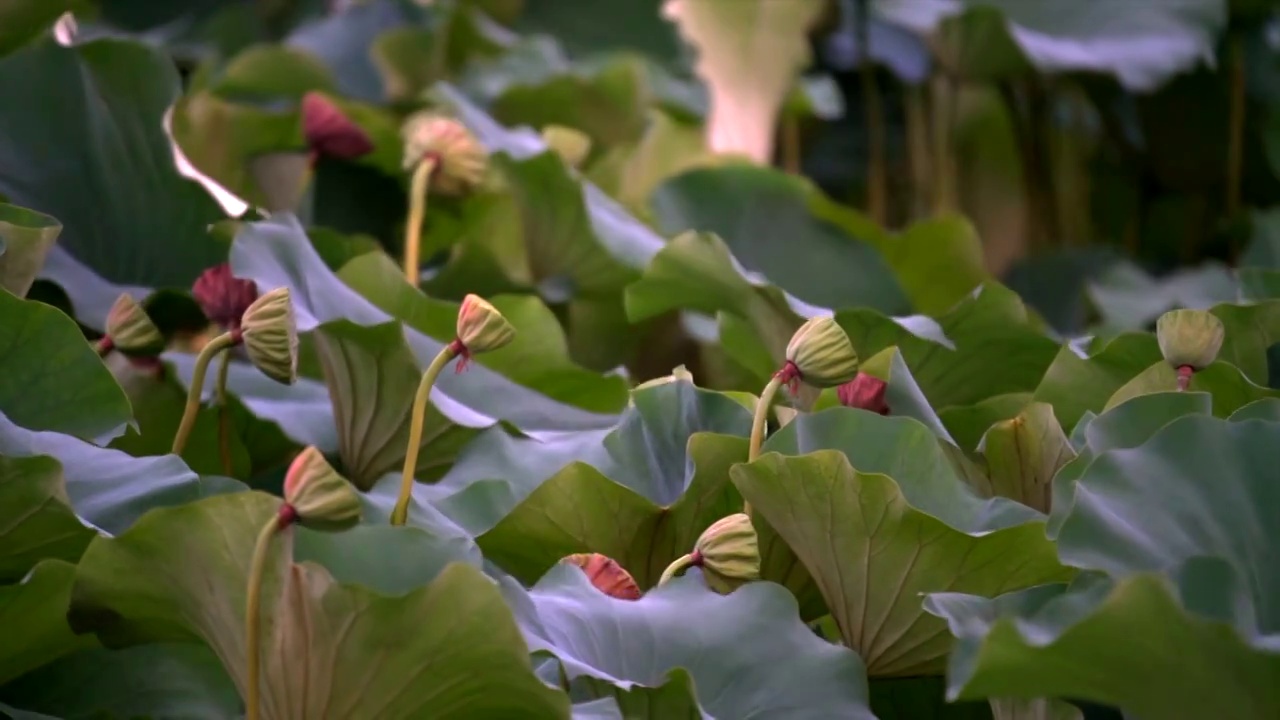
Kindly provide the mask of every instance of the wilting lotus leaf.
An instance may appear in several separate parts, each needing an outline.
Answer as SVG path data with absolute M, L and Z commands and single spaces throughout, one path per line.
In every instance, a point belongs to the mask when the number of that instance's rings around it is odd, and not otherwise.
M 415 718 L 427 707 L 437 717 L 520 716 L 562 718 L 568 714 L 568 698 L 538 681 L 530 667 L 527 649 L 497 587 L 478 570 L 463 564 L 450 564 L 430 583 L 393 598 L 358 585 L 340 585 L 326 569 L 313 563 L 295 564 L 290 561 L 292 545 L 288 536 L 278 539 L 268 561 L 263 599 L 263 718 L 366 717 Z M 118 538 L 97 540 L 85 554 L 78 569 L 70 618 L 77 631 L 94 631 L 110 647 L 180 639 L 204 642 L 214 651 L 239 688 L 245 688 L 244 607 L 249 561 L 256 532 L 277 510 L 280 500 L 258 493 L 238 493 L 152 513 Z M 396 552 L 383 542 L 379 552 Z
M 1043 513 L 1049 513 L 1052 497 L 1052 482 L 1059 469 L 1076 456 L 1055 416 L 1052 406 L 1042 403 L 1032 403 L 1015 417 L 995 424 L 984 436 L 979 449 L 985 459 L 990 494 L 1014 499 Z
M 482 535 L 477 539 L 486 556 L 522 580 L 533 582 L 564 555 L 580 552 L 599 552 L 615 559 L 630 572 L 642 588 L 653 586 L 669 562 L 692 550 L 694 542 L 705 527 L 726 514 L 741 509 L 741 500 L 728 481 L 728 467 L 745 459 L 750 417 L 745 408 L 725 395 L 696 388 L 690 381 L 680 380 L 639 390 L 619 426 L 581 459 L 549 477 L 524 475 L 522 491 L 530 493 L 491 526 L 464 524 Z M 482 487 L 439 503 L 446 512 L 483 499 Z M 701 431 L 720 431 L 737 437 L 709 435 Z M 521 478 L 515 469 L 506 478 Z
M 130 419 L 130 405 L 124 393 L 72 320 L 55 308 L 39 302 L 21 299 L 5 291 L 0 291 L 0 364 L 4 369 L 4 382 L 0 384 L 0 412 L 19 425 L 35 430 L 51 430 L 93 440 L 108 440 L 119 434 Z
M 72 562 L 77 560 L 95 533 L 83 525 L 70 508 L 61 466 L 55 459 L 45 456 L 21 458 L 0 455 L 0 583 L 14 582 L 22 578 L 40 559 L 54 558 Z
M 870 677 L 900 677 L 940 672 L 951 642 L 944 623 L 923 613 L 918 594 L 967 587 L 971 593 L 990 596 L 1070 577 L 1073 572 L 1059 565 L 1041 522 L 1027 522 L 980 534 L 962 531 L 908 504 L 908 497 L 888 475 L 855 471 L 848 457 L 838 451 L 822 450 L 790 458 L 769 452 L 753 463 L 735 466 L 731 472 L 735 484 L 752 507 L 787 544 L 811 574 L 832 613 L 845 643 L 865 659 Z
M 332 400 L 344 476 L 366 491 L 385 473 L 398 469 L 403 464 L 409 432 L 410 414 L 422 371 L 404 341 L 402 326 L 394 322 L 372 326 L 363 326 L 344 320 L 322 324 L 314 332 L 315 347 Z M 437 477 L 453 463 L 459 449 L 475 434 L 471 428 L 491 424 L 471 413 L 460 412 L 451 405 L 440 408 L 430 403 L 425 414 L 422 446 L 431 450 L 420 454 L 417 471 Z
M 0 645 L 0 686 L 59 657 L 97 644 L 93 638 L 75 635 L 67 624 L 66 615 L 76 566 L 60 560 L 51 559 L 39 563 L 20 583 L 0 586 L 0 622 L 5 629 L 5 642 Z
M 1044 586 L 992 601 L 947 593 L 929 599 L 930 610 L 948 619 L 961 644 L 950 660 L 949 683 L 952 696 L 1068 696 L 1111 704 L 1142 717 L 1215 716 L 1264 717 L 1280 712 L 1280 690 L 1273 681 L 1280 673 L 1280 572 L 1266 560 L 1280 541 L 1280 527 L 1270 509 L 1280 502 L 1277 465 L 1271 460 L 1280 423 L 1264 420 L 1227 421 L 1201 414 L 1176 418 L 1139 445 L 1102 451 L 1073 484 L 1073 502 L 1056 507 L 1058 551 L 1065 562 L 1095 571 L 1070 587 Z
M 695 570 L 636 601 L 615 600 L 597 591 L 576 567 L 556 566 L 529 591 L 506 581 L 503 588 L 533 650 L 546 650 L 560 659 L 569 678 L 592 677 L 627 689 L 633 683 L 650 688 L 662 687 L 673 668 L 687 669 L 703 712 L 718 718 L 872 718 L 866 707 L 865 669 L 855 653 L 823 641 L 798 621 L 794 600 L 783 589 L 768 583 L 747 584 L 726 597 L 708 590 Z

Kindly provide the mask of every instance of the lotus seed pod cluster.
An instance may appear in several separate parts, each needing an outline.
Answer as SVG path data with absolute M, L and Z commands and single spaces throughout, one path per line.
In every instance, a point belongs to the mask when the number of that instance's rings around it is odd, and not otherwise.
M 253 281 L 234 277 L 228 263 L 222 263 L 207 270 L 197 279 L 192 290 L 194 297 L 208 319 L 225 329 L 234 329 L 239 327 L 242 317 L 249 307 L 258 297 L 257 285 Z
M 581 553 L 567 556 L 560 561 L 575 565 L 582 569 L 594 587 L 610 597 L 625 600 L 639 600 L 642 596 L 642 592 L 631 574 L 616 561 L 609 557 L 598 553 Z
M 289 288 L 277 288 L 263 295 L 251 304 L 244 314 L 241 323 L 242 338 L 248 358 L 264 374 L 282 384 L 293 384 L 297 378 L 298 340 L 294 315 Z
M 354 122 L 329 98 L 315 91 L 305 94 L 301 104 L 301 111 L 304 137 L 311 153 L 352 161 L 373 151 L 374 147 L 368 135 Z
M 707 585 L 718 593 L 727 594 L 743 584 L 759 578 L 760 570 L 760 558 L 757 534 L 749 516 L 744 513 L 736 513 L 720 519 L 707 528 L 695 543 L 693 564 L 702 568 Z
M 401 129 L 404 146 L 403 166 L 408 170 L 412 170 L 425 160 L 433 160 L 436 164 L 430 180 L 431 190 L 446 195 L 461 195 L 471 191 L 483 180 L 488 164 L 488 154 L 479 141 L 459 121 L 425 112 L 421 112 L 409 117 Z
M 318 530 L 331 532 L 344 530 L 357 524 L 361 516 L 361 507 L 358 495 L 353 486 L 332 467 L 317 448 L 309 446 L 295 458 L 288 469 L 284 484 L 284 496 L 286 502 L 296 514 L 295 521 L 302 526 Z
M 1196 371 L 1201 370 L 1215 361 L 1223 343 L 1225 331 L 1222 321 L 1210 312 L 1200 310 L 1180 309 L 1165 313 L 1157 320 L 1157 340 L 1164 359 L 1175 368 L 1189 367 Z
M 817 388 L 835 387 L 849 381 L 856 375 L 859 365 L 858 357 L 847 335 L 834 319 L 829 317 L 810 318 L 796 331 L 787 346 L 785 353 L 786 360 L 795 368 L 803 382 Z
M 480 353 L 496 350 L 507 345 L 514 339 L 515 329 L 493 305 L 477 295 L 469 294 L 464 298 L 458 313 L 456 327 L 457 338 L 468 353 Z
M 165 339 L 147 313 L 128 293 L 119 296 L 109 311 L 106 322 L 105 331 L 113 348 L 128 356 L 156 356 L 165 349 Z

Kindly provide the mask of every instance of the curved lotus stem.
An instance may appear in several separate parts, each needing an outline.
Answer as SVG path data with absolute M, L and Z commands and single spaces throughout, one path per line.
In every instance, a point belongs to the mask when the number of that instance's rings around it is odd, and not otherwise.
M 404 269 L 406 280 L 416 288 L 420 280 L 420 234 L 426 211 L 430 178 L 438 163 L 434 157 L 426 157 L 418 164 L 412 176 L 410 194 L 410 212 L 406 227 L 404 257 Z
M 233 330 L 216 337 L 204 346 L 197 357 L 194 366 L 192 379 L 183 415 L 174 439 L 171 452 L 176 455 L 181 455 L 196 420 L 208 365 L 215 355 L 237 344 L 241 339 L 241 332 Z
M 218 409 L 218 431 L 219 451 L 222 470 L 227 476 L 231 476 L 232 470 L 232 461 L 230 445 L 230 422 L 226 388 L 231 357 L 232 352 L 228 349 L 221 352 L 219 368 L 215 384 L 215 403 Z
M 662 586 L 689 568 L 697 565 L 697 561 L 693 552 L 682 556 L 674 561 L 665 569 L 656 586 Z
M 447 364 L 460 354 L 462 344 L 456 341 L 448 344 L 438 353 L 421 377 L 412 408 L 410 433 L 407 445 L 400 489 L 396 504 L 391 515 L 391 524 L 396 526 L 404 525 L 407 520 L 408 510 L 423 430 L 427 402 L 436 379 Z
M 764 438 L 768 411 L 774 397 L 784 381 L 784 376 L 780 374 L 775 374 L 763 391 L 755 407 L 748 453 L 748 462 L 754 461 L 759 455 Z M 744 501 L 743 512 L 750 515 L 751 509 L 749 503 Z

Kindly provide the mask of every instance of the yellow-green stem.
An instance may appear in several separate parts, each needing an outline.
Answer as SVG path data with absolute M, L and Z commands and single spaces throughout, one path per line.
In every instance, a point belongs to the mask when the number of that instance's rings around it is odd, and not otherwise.
M 232 471 L 229 430 L 229 412 L 226 389 L 231 355 L 230 348 L 222 351 L 219 360 L 219 368 L 215 386 L 215 402 L 218 409 L 218 435 L 221 466 L 224 474 L 230 478 Z
M 208 365 L 217 353 L 238 343 L 239 333 L 228 332 L 216 337 L 207 343 L 196 358 L 191 384 L 189 388 L 185 410 L 173 442 L 171 452 L 176 455 L 181 455 L 196 420 Z
M 391 524 L 396 526 L 404 525 L 407 520 L 408 510 L 423 430 L 427 402 L 432 388 L 439 374 L 458 353 L 453 342 L 443 348 L 423 373 L 413 402 L 410 431 L 398 499 L 391 515 Z
M 768 412 L 774 396 L 782 384 L 782 378 L 776 374 L 765 387 L 755 407 L 749 445 L 748 462 L 754 461 L 759 455 L 764 438 Z M 749 503 L 744 501 L 744 513 L 750 514 L 751 510 Z
M 412 176 L 410 194 L 410 210 L 406 229 L 404 253 L 404 271 L 407 282 L 416 288 L 420 280 L 420 236 L 426 210 L 430 177 L 436 166 L 436 161 L 432 158 L 425 158 L 419 163 Z
M 245 619 L 247 666 L 246 720 L 258 720 L 260 713 L 259 685 L 260 681 L 260 630 L 259 625 L 262 578 L 271 541 L 281 525 L 277 515 L 273 515 L 258 535 L 250 568 Z
M 664 571 L 656 585 L 660 586 L 664 585 L 679 574 L 693 566 L 693 554 L 689 553 L 682 556 L 671 563 Z

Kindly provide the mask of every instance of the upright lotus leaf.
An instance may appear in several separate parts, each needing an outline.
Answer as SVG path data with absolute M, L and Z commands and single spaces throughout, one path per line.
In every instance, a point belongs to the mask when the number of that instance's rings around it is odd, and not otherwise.
M 865 660 L 870 677 L 903 677 L 940 672 L 951 642 L 943 622 L 923 614 L 918 598 L 920 593 L 967 588 L 969 593 L 990 596 L 1071 577 L 1071 571 L 1061 566 L 1039 520 L 988 531 L 966 532 L 911 506 L 897 483 L 887 475 L 858 472 L 842 452 L 822 450 L 790 458 L 769 451 L 756 461 L 732 468 L 733 481 L 750 505 L 787 544 L 812 575 L 834 617 L 844 642 Z
M 370 2 L 349 5 L 330 15 L 319 17 L 296 28 L 285 41 L 285 47 L 306 53 L 320 60 L 332 74 L 342 95 L 370 102 L 383 101 L 386 97 L 382 79 L 371 51 L 374 41 L 383 33 L 409 24 L 418 11 L 412 4 L 395 2 L 391 0 L 375 0 Z
M 77 636 L 67 624 L 66 615 L 76 566 L 61 560 L 51 559 L 37 564 L 28 575 L 16 584 L 0 585 L 0 621 L 6 629 L 4 643 L 0 645 L 0 686 L 62 656 L 97 644 L 92 637 Z
M 669 562 L 688 552 L 704 529 L 719 518 L 741 508 L 741 501 L 728 482 L 728 467 L 744 459 L 751 415 L 732 398 L 696 388 L 691 382 L 682 380 L 642 389 L 634 394 L 634 404 L 613 432 L 587 456 L 548 477 L 524 475 L 515 467 L 505 477 L 525 483 L 523 499 L 492 525 L 475 528 L 480 534 L 477 541 L 487 557 L 524 582 L 532 583 L 563 556 L 580 552 L 596 552 L 615 558 L 644 589 L 654 585 Z M 446 501 L 445 508 L 479 500 L 481 488 L 468 488 L 462 496 Z M 737 437 L 713 436 L 702 431 L 720 432 Z
M 6 203 L 0 203 L 0 290 L 6 290 L 19 298 L 25 296 L 43 265 L 47 253 L 62 230 L 62 225 L 54 217 Z
M 1266 384 L 1268 380 L 1267 350 L 1280 340 L 1280 301 L 1272 300 L 1251 304 L 1237 304 L 1223 303 L 1210 308 L 1210 312 L 1223 322 L 1225 335 L 1217 358 L 1238 368 L 1254 384 Z
M 365 327 L 342 319 L 318 326 L 313 334 L 316 352 L 331 396 L 344 475 L 362 490 L 369 490 L 381 476 L 398 468 L 403 463 L 409 431 L 409 416 L 413 398 L 422 371 L 404 341 L 402 326 L 394 322 Z M 422 446 L 432 448 L 419 456 L 418 471 L 437 476 L 451 465 L 461 447 L 475 435 L 473 428 L 489 425 L 484 420 L 454 411 L 447 414 L 432 404 L 425 415 Z
M 118 450 L 103 448 L 67 435 L 26 430 L 0 414 L 0 454 L 12 459 L 50 456 L 61 463 L 66 492 L 71 508 L 83 523 L 113 534 L 122 532 L 147 511 L 159 507 L 183 504 L 207 495 L 237 491 L 245 488 L 241 483 L 223 478 L 200 478 L 174 455 L 136 458 Z
M 202 270 L 225 259 L 225 248 L 207 234 L 206 226 L 225 215 L 201 186 L 179 174 L 162 120 L 181 89 L 177 72 L 165 51 L 128 39 L 97 39 L 64 47 L 48 37 L 0 59 L 0 94 L 29 97 L 25 103 L 10 103 L 0 118 L 0 190 L 12 203 L 54 216 L 65 226 L 58 245 L 110 282 L 151 287 L 188 287 Z M 74 294 L 76 288 L 45 272 Z M 29 168 L 42 169 L 34 176 Z
M 939 439 L 953 444 L 952 437 L 921 391 L 905 361 L 901 352 L 896 346 L 891 346 L 860 362 L 859 371 L 885 382 L 883 402 L 889 409 L 888 415 L 914 419 L 928 427 Z M 842 404 L 835 392 L 824 392 L 821 400 L 813 406 L 815 411 Z
M 1080 351 L 1071 344 L 1064 345 L 1048 367 L 1033 394 L 1033 400 L 1053 405 L 1057 417 L 1065 429 L 1073 429 L 1086 412 L 1101 412 L 1113 394 L 1143 370 L 1161 360 L 1161 355 L 1154 336 L 1147 333 L 1125 333 L 1114 338 L 1090 355 Z
M 807 39 L 808 32 L 826 6 L 821 0 L 799 0 L 783 3 L 755 0 L 666 0 L 662 9 L 663 16 L 678 25 L 683 38 L 698 50 L 697 72 L 710 91 L 710 110 L 707 125 L 708 145 L 714 152 L 743 154 L 762 165 L 772 162 L 777 116 L 798 75 L 810 62 L 811 55 Z M 759 58 L 771 58 L 768 64 L 759 63 Z
M 1280 528 L 1269 511 L 1278 501 L 1277 468 L 1270 458 L 1279 423 L 1267 420 L 1228 421 L 1201 414 L 1177 418 L 1138 446 L 1102 451 L 1075 482 L 1074 502 L 1054 509 L 1062 517 L 1056 538 L 1063 561 L 1097 572 L 1069 588 L 1046 587 L 990 601 L 946 594 L 929 599 L 932 612 L 947 617 L 961 641 L 948 673 L 952 696 L 1066 696 L 1106 703 L 1142 717 L 1216 716 L 1265 717 L 1280 712 L 1280 690 L 1273 681 L 1280 673 L 1280 573 L 1269 559 L 1280 539 Z M 1120 635 L 1131 641 L 1117 644 Z
M 1008 23 L 1008 33 L 1021 52 L 1042 72 L 1103 72 L 1115 76 L 1126 88 L 1136 91 L 1152 90 L 1169 78 L 1213 57 L 1216 40 L 1227 22 L 1226 4 L 1215 0 L 1192 0 L 1188 2 L 1117 6 L 1104 0 L 1088 0 L 1063 4 L 1060 0 L 945 0 L 923 3 L 912 0 L 882 0 L 874 5 L 876 13 L 885 20 L 923 34 L 931 34 L 942 23 L 962 13 L 969 16 L 992 6 L 1003 13 Z M 949 48 L 949 53 L 970 55 L 969 63 L 983 65 L 998 59 L 991 54 L 1008 54 L 1014 50 L 987 37 L 959 34 L 952 38 L 970 42 L 967 46 Z
M 891 319 L 871 309 L 861 308 L 841 311 L 835 316 L 851 339 L 860 357 L 869 357 L 892 344 L 898 347 L 920 388 L 935 409 L 942 410 L 955 405 L 968 405 L 996 395 L 1033 390 L 1053 360 L 1058 347 L 1035 323 L 1017 294 L 997 283 L 989 283 L 978 288 L 946 313 L 937 316 L 936 324 L 926 318 Z M 932 325 L 925 331 L 915 331 L 918 324 Z
M 61 432 L 92 440 L 109 440 L 119 434 L 131 418 L 130 405 L 123 391 L 91 347 L 74 321 L 55 308 L 40 302 L 23 300 L 0 288 L 0 364 L 4 369 L 4 382 L 0 384 L 0 413 L 19 425 L 30 429 Z
M 1280 391 L 1256 385 L 1237 368 L 1225 362 L 1218 361 L 1192 375 L 1188 389 L 1209 394 L 1213 399 L 1214 414 L 1220 417 L 1226 417 L 1248 403 L 1267 397 L 1280 397 Z M 1154 392 L 1175 391 L 1179 385 L 1177 371 L 1166 362 L 1161 361 L 1145 369 L 1116 391 L 1108 400 L 1104 410 L 1109 409 L 1133 397 Z
M 454 337 L 454 312 L 439 314 L 439 310 L 453 304 L 431 301 L 418 293 L 396 295 L 376 304 L 354 291 L 325 266 L 295 218 L 285 215 L 260 222 L 246 223 L 238 233 L 231 252 L 231 263 L 237 275 L 254 279 L 262 287 L 290 287 L 300 331 L 308 331 L 324 321 L 347 319 L 361 325 L 375 325 L 400 318 L 412 327 L 404 332 L 410 348 L 424 367 Z M 617 418 L 605 412 L 618 409 L 625 401 L 625 380 L 603 377 L 573 366 L 549 368 L 546 363 L 531 363 L 518 353 L 524 347 L 518 341 L 502 351 L 481 355 L 465 375 L 443 374 L 432 393 L 453 400 L 488 418 L 507 420 L 523 430 L 607 427 Z M 556 400 L 536 391 L 519 381 L 556 393 Z M 395 318 L 389 315 L 385 302 L 395 301 Z M 544 375 L 560 376 L 557 384 L 548 383 Z M 427 324 L 428 313 L 437 313 L 436 324 Z M 527 335 L 517 326 L 518 338 Z M 420 327 L 430 328 L 425 335 Z M 536 344 L 536 335 L 528 342 Z
M 497 587 L 474 567 L 451 563 L 430 583 L 393 598 L 360 585 L 340 584 L 326 569 L 313 563 L 293 564 L 289 558 L 291 542 L 279 542 L 267 562 L 263 626 L 268 650 L 263 658 L 263 718 L 371 717 L 418 718 L 426 707 L 438 717 L 520 716 L 567 718 L 568 698 L 540 682 L 531 671 L 526 647 Z M 77 631 L 93 631 L 110 647 L 125 646 L 163 639 L 203 641 L 215 652 L 238 688 L 245 688 L 243 617 L 248 566 L 256 531 L 278 508 L 279 500 L 257 492 L 216 497 L 152 513 L 116 539 L 99 538 L 86 552 L 77 573 L 70 618 Z
M 767 583 L 748 584 L 726 597 L 707 590 L 699 577 L 680 578 L 635 601 L 616 600 L 599 593 L 575 567 L 556 566 L 528 591 L 509 581 L 502 586 L 532 649 L 549 651 L 559 659 L 568 678 L 593 678 L 622 687 L 662 687 L 673 668 L 687 669 L 702 713 L 719 718 L 872 718 L 866 706 L 865 670 L 857 654 L 816 637 L 796 616 L 795 601 L 782 589 Z M 670 715 L 641 714 L 635 717 L 700 717 L 687 711 Z
M 1048 515 L 1052 500 L 1052 482 L 1059 469 L 1072 460 L 1076 455 L 1055 416 L 1052 406 L 1042 403 L 1031 403 L 1014 418 L 997 423 L 988 430 L 977 448 L 985 459 L 991 494 L 1013 499 Z
M 235 687 L 214 654 L 203 646 L 186 643 L 158 643 L 117 650 L 94 647 L 66 656 L 0 688 L 0 700 L 30 712 L 44 713 L 57 718 L 88 717 L 179 717 L 204 720 L 238 717 L 243 711 L 243 704 Z
M 634 212 L 643 214 L 648 209 L 651 195 L 665 180 L 695 167 L 715 162 L 714 157 L 706 148 L 706 142 L 698 126 L 688 123 L 660 110 L 652 109 L 649 114 L 644 132 L 635 145 L 624 150 L 617 150 L 599 165 L 593 165 L 589 172 L 590 176 Z M 605 170 L 603 165 L 611 165 L 610 160 L 617 165 L 613 170 Z M 616 173 L 611 182 L 603 178 L 611 173 Z
M 75 562 L 96 533 L 82 524 L 70 507 L 60 465 L 55 459 L 44 456 L 21 458 L 0 456 L 0 583 L 17 582 L 40 560 L 51 558 Z
M 983 436 L 995 423 L 1014 418 L 1027 406 L 1032 403 L 1032 392 L 1017 392 L 996 395 L 968 406 L 954 406 L 937 414 L 940 420 L 952 435 L 958 447 L 969 450 L 976 449 Z
M 733 255 L 748 271 L 757 272 L 807 303 L 834 308 L 865 306 L 893 315 L 909 312 L 912 306 L 878 245 L 882 232 L 877 227 L 874 234 L 852 231 L 815 214 L 810 207 L 811 198 L 820 194 L 806 181 L 776 169 L 734 164 L 696 169 L 670 179 L 655 190 L 650 201 L 660 229 L 670 235 L 690 230 L 712 232 L 724 239 Z M 725 3 L 727 7 L 778 4 L 763 0 L 690 0 L 690 5 Z M 778 237 L 788 237 L 786 244 L 775 241 Z

